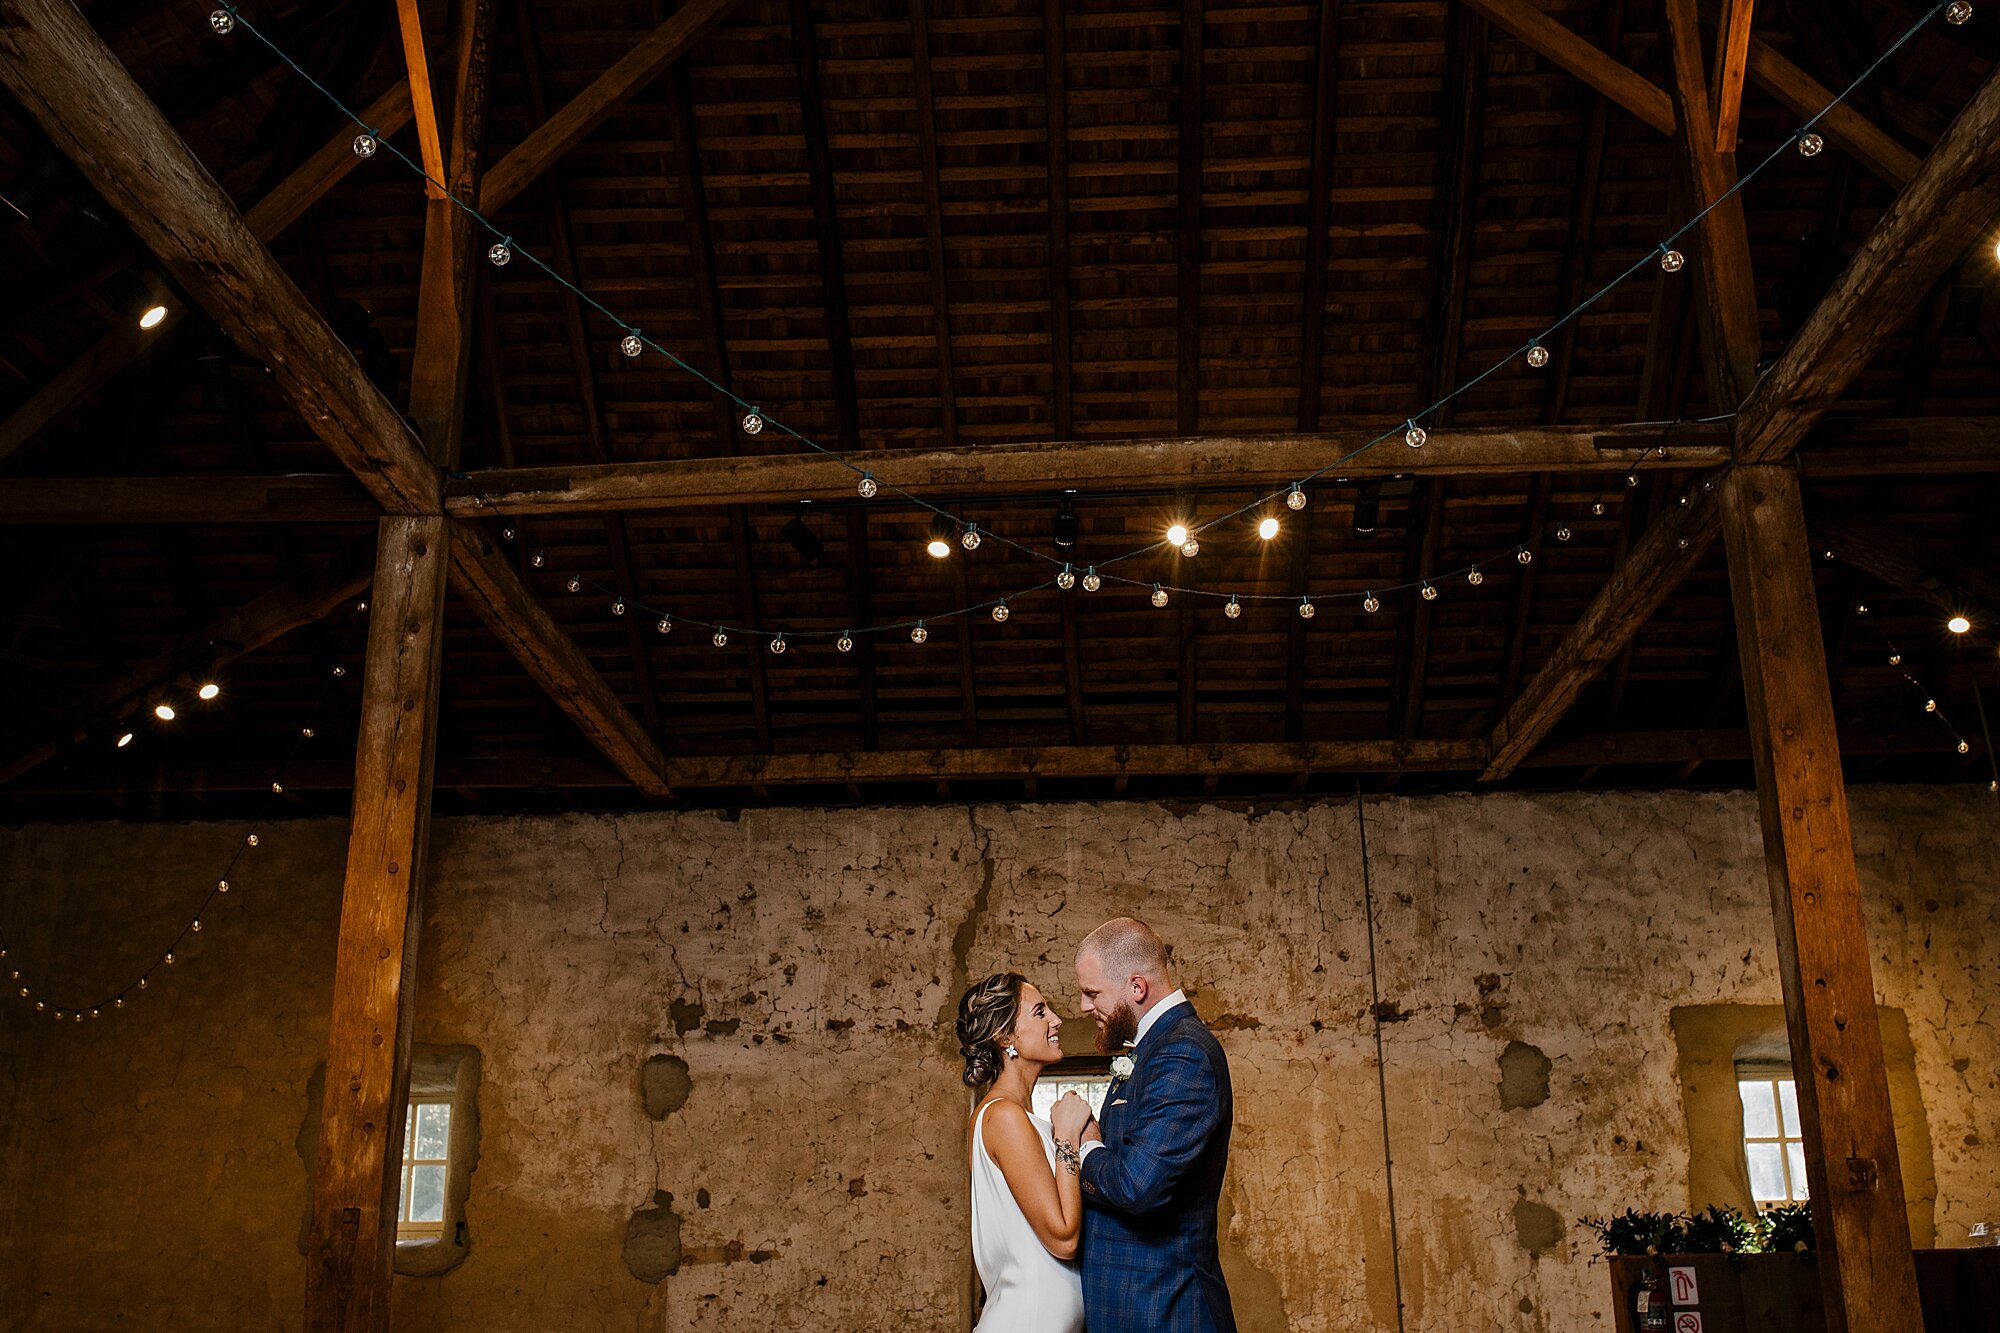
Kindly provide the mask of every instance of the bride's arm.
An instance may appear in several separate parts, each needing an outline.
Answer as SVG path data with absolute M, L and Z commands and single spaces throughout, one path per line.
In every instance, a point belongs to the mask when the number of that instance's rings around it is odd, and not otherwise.
M 999 1167 L 1013 1195 L 1041 1243 L 1055 1257 L 1066 1260 L 1074 1258 L 1078 1250 L 1083 1214 L 1080 1183 L 1073 1151 L 1077 1145 L 1058 1140 L 1058 1165 L 1051 1171 L 1041 1137 L 1019 1105 L 1001 1100 L 986 1114 L 984 1140 L 988 1152 Z

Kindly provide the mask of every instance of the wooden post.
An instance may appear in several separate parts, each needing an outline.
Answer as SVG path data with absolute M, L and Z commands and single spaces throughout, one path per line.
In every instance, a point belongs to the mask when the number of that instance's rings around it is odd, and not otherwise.
M 420 890 L 426 857 L 437 717 L 437 698 L 449 538 L 446 519 L 430 516 L 381 519 L 354 781 L 353 811 L 342 904 L 326 1071 L 310 1211 L 305 1327 L 313 1333 L 368 1333 L 387 1329 L 400 1169 L 400 1143 L 408 1091 Z
M 1722 513 L 1790 1041 L 1801 1115 L 1828 1333 L 1920 1333 L 1922 1321 L 1864 922 L 1798 478 L 1784 465 L 1735 467 L 1720 483 Z

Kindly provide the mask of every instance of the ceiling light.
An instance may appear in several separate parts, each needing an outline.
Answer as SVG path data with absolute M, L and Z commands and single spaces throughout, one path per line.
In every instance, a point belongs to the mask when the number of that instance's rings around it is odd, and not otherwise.
M 1187 542 L 1189 534 L 1187 526 L 1180 522 L 1175 522 L 1168 527 L 1166 534 L 1166 539 L 1169 544 L 1178 547 L 1183 545 Z
M 1947 622 L 1947 627 L 1953 634 L 1966 634 L 1971 628 L 1971 623 L 1967 617 L 1961 614 L 1955 614 Z
M 1278 534 L 1280 525 L 1278 519 L 1273 516 L 1266 516 L 1260 521 L 1257 531 L 1260 538 L 1267 541 L 1274 539 Z
M 1076 546 L 1079 534 L 1079 521 L 1074 509 L 1073 501 L 1065 497 L 1060 503 L 1058 511 L 1054 519 L 1053 534 L 1054 544 L 1059 548 L 1069 549 Z
M 951 538 L 954 525 L 947 515 L 940 513 L 934 515 L 926 548 L 927 553 L 934 559 L 945 559 L 950 556 L 952 548 Z
M 1354 507 L 1354 531 L 1357 536 L 1370 537 L 1376 532 L 1379 521 L 1381 486 L 1379 482 L 1364 483 L 1358 492 Z
M 154 707 L 154 714 L 159 720 L 170 722 L 176 718 L 176 711 L 169 703 L 161 702 Z
M 803 518 L 804 509 L 803 505 L 783 526 L 782 533 L 788 542 L 808 565 L 817 565 L 825 551 L 824 542 L 808 527 Z
M 129 745 L 134 739 L 134 732 L 126 731 L 119 735 L 115 743 L 117 748 L 123 749 Z
M 212 681 L 208 681 L 200 685 L 197 692 L 199 698 L 205 701 L 211 701 L 219 697 L 220 691 L 219 685 Z
M 168 312 L 166 305 L 156 303 L 148 307 L 141 315 L 138 322 L 141 330 L 151 330 L 163 323 L 167 316 Z

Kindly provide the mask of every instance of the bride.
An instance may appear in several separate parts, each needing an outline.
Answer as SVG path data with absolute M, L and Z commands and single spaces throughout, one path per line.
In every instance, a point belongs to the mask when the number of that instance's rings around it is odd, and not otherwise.
M 1032 1093 L 1042 1070 L 1061 1059 L 1060 1020 L 1037 989 L 1017 973 L 1001 973 L 972 985 L 961 998 L 956 1026 L 964 1063 L 963 1081 L 971 1088 L 991 1086 L 973 1113 L 971 1125 L 972 1241 L 976 1267 L 987 1296 L 984 1311 L 974 1333 L 1084 1333 L 1084 1305 L 1076 1259 L 1084 1212 L 1079 1179 L 1080 1139 L 1092 1117 L 1089 1104 L 1073 1093 L 1063 1095 L 1047 1120 L 1032 1114 Z

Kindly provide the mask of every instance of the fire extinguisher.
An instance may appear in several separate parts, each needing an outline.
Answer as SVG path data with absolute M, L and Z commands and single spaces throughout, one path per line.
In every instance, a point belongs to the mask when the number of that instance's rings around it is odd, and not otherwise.
M 1656 1263 L 1643 1272 L 1634 1288 L 1633 1303 L 1633 1328 L 1636 1333 L 1668 1333 L 1671 1323 L 1668 1276 L 1664 1263 Z

